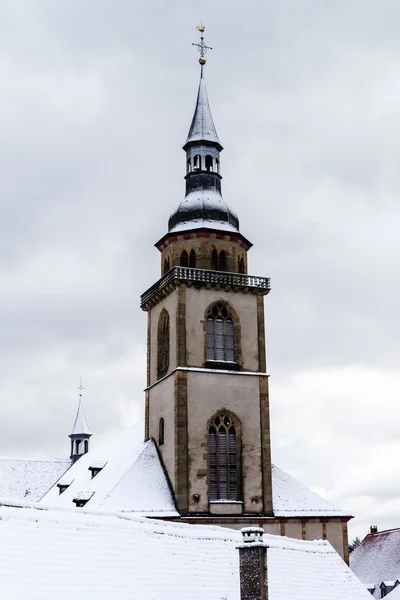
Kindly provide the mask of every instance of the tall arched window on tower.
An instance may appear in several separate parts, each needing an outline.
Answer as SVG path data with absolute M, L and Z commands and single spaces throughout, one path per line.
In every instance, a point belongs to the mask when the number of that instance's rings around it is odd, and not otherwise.
M 213 157 L 210 155 L 206 155 L 205 160 L 205 167 L 207 171 L 213 171 Z
M 238 262 L 238 273 L 244 274 L 245 272 L 245 268 L 244 261 L 243 257 L 239 257 Z
M 169 365 L 169 315 L 167 311 L 163 309 L 160 315 L 158 325 L 158 357 L 157 368 L 158 378 L 163 377 L 167 373 Z
M 209 470 L 209 498 L 214 501 L 223 500 L 240 500 L 240 425 L 237 419 L 227 412 L 221 412 L 214 416 L 209 425 L 208 436 Z
M 194 250 L 193 249 L 190 251 L 189 260 L 189 266 L 192 268 L 196 268 L 196 254 Z
M 186 250 L 183 250 L 180 256 L 180 266 L 184 267 L 188 267 L 189 265 L 189 258 L 188 254 Z
M 234 324 L 231 312 L 223 302 L 216 302 L 208 311 L 206 321 L 206 358 L 207 362 L 224 363 L 233 363 L 238 361 L 235 356 Z

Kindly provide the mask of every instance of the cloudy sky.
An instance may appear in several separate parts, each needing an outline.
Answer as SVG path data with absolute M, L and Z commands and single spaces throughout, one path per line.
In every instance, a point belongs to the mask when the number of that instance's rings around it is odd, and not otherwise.
M 86 415 L 97 440 L 142 417 L 145 376 L 145 314 L 139 309 L 139 297 L 159 276 L 159 255 L 153 245 L 166 231 L 168 215 L 184 196 L 184 154 L 181 149 L 191 120 L 199 76 L 196 50 L 190 45 L 197 40 L 196 24 L 206 22 L 206 42 L 215 49 L 208 54 L 207 81 L 213 115 L 224 149 L 222 161 L 224 197 L 239 214 L 242 233 L 253 241 L 249 269 L 252 274 L 271 277 L 273 291 L 266 299 L 274 462 L 332 501 L 356 514 L 349 536 L 364 535 L 372 522 L 383 528 L 400 526 L 400 484 L 398 479 L 400 402 L 399 250 L 400 132 L 400 5 L 397 0 L 319 0 L 189 2 L 153 0 L 1 0 L 0 5 L 0 293 L 0 398 L 0 452 L 5 455 L 65 456 L 69 451 L 68 436 L 75 412 L 80 375 L 84 376 Z

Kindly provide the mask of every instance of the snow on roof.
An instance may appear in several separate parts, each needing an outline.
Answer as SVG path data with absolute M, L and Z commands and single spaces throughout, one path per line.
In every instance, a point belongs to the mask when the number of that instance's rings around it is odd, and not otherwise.
M 45 509 L 27 505 L 18 508 L 2 505 L 0 509 L 0 576 L 2 595 L 6 599 L 35 598 L 47 600 L 83 597 L 87 600 L 188 600 L 240 600 L 239 563 L 237 545 L 241 543 L 241 532 L 225 528 L 171 523 L 145 519 L 123 514 L 92 513 L 85 508 L 70 510 Z M 321 600 L 360 600 L 370 598 L 369 594 L 327 541 L 309 542 L 268 535 L 264 535 L 267 551 L 268 586 L 269 600 L 307 600 L 314 598 Z
M 69 478 L 74 480 L 68 488 L 60 495 L 58 486 L 53 486 L 43 498 L 43 503 L 69 507 L 81 492 L 92 491 L 93 495 L 85 505 L 92 509 L 103 508 L 108 510 L 131 511 L 144 515 L 165 516 L 178 516 L 169 486 L 153 440 L 143 442 L 143 424 L 139 424 L 124 431 L 120 434 L 111 438 L 97 448 L 90 451 L 74 463 L 68 474 Z M 100 464 L 104 465 L 100 472 L 93 477 L 90 468 Z
M 92 435 L 88 425 L 84 414 L 82 402 L 82 398 L 80 395 L 79 402 L 77 412 L 71 435 L 82 435 L 80 434 L 88 435 Z
M 400 587 L 398 584 L 393 590 L 388 593 L 385 597 L 389 599 L 390 600 L 400 600 Z M 380 590 L 379 591 L 379 595 L 376 597 L 381 597 Z
M 0 496 L 20 500 L 25 498 L 34 501 L 38 501 L 64 474 L 71 467 L 72 460 L 47 459 L 49 460 L 37 459 L 11 458 L 0 458 Z
M 205 227 L 221 229 L 228 231 L 238 232 L 238 228 L 233 223 L 238 222 L 238 218 L 236 214 L 223 199 L 220 193 L 214 190 L 201 189 L 190 192 L 179 205 L 171 214 L 170 219 L 179 212 L 179 219 L 177 224 L 169 228 L 169 232 L 173 232 L 197 228 Z M 210 218 L 203 218 L 203 215 L 210 215 Z M 195 214 L 199 218 L 194 218 Z M 185 215 L 187 219 L 185 222 Z
M 380 597 L 380 584 L 385 581 L 394 581 L 400 578 L 400 529 L 393 529 L 367 535 L 360 544 L 350 555 L 350 566 L 355 573 L 364 584 L 373 582 L 375 585 L 375 591 L 373 597 Z
M 295 517 L 306 516 L 310 517 L 315 516 L 320 517 L 325 516 L 346 517 L 350 517 L 349 513 L 344 511 L 340 510 L 291 476 L 272 464 L 272 481 L 273 503 L 273 509 L 275 517 Z
M 195 111 L 185 145 L 189 142 L 204 141 L 209 141 L 214 142 L 220 145 L 218 137 L 211 113 L 206 86 L 203 78 L 201 77 L 199 85 Z

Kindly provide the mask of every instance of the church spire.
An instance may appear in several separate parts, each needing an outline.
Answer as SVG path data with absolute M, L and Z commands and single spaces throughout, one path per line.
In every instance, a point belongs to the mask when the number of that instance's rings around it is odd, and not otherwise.
M 197 27 L 201 34 L 200 43 L 194 44 L 200 52 L 200 59 L 201 73 L 195 109 L 188 136 L 183 148 L 186 153 L 186 189 L 185 198 L 171 215 L 168 224 L 169 232 L 205 228 L 217 230 L 228 230 L 239 233 L 239 222 L 238 217 L 222 198 L 220 166 L 220 153 L 223 149 L 218 137 L 211 113 L 203 71 L 206 61 L 204 57 L 207 50 L 212 48 L 207 46 L 204 41 L 204 25 Z
M 84 414 L 82 399 L 82 393 L 84 389 L 81 377 L 80 386 L 78 387 L 79 393 L 79 400 L 77 412 L 71 434 L 69 434 L 71 441 L 71 453 L 70 457 L 74 462 L 82 455 L 87 453 L 89 449 L 89 440 L 92 434 L 91 433 Z
M 204 41 L 204 36 L 205 26 L 202 25 L 197 27 L 201 34 L 200 43 L 192 44 L 198 48 L 200 55 L 199 61 L 201 68 L 200 80 L 195 110 L 184 149 L 186 149 L 186 144 L 201 141 L 216 143 L 219 147 L 220 152 L 222 147 L 219 141 L 211 113 L 203 71 L 206 61 L 204 57 L 207 51 L 212 48 L 206 45 Z

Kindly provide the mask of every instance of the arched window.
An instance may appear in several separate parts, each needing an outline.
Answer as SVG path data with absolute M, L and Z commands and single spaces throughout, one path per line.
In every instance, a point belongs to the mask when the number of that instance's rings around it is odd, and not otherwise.
M 218 270 L 218 254 L 215 248 L 212 252 L 211 258 L 212 268 L 214 270 Z
M 234 327 L 232 317 L 229 310 L 221 301 L 212 306 L 207 315 L 206 324 L 206 355 L 207 361 L 226 362 L 235 362 L 234 351 Z
M 189 256 L 189 266 L 192 268 L 196 268 L 196 254 L 194 250 L 192 249 Z
M 240 439 L 239 435 L 240 431 L 240 426 L 232 416 L 224 412 L 217 415 L 213 418 L 209 426 L 208 436 L 209 448 L 209 496 L 210 500 L 240 500 Z
M 157 366 L 158 378 L 163 377 L 167 373 L 169 365 L 169 315 L 167 311 L 163 309 L 160 315 L 158 325 L 158 362 Z
M 238 262 L 238 273 L 244 274 L 245 272 L 244 261 L 243 257 L 239 257 Z
M 191 172 L 191 162 L 189 158 L 187 161 L 187 173 Z
M 170 264 L 169 257 L 167 257 L 164 259 L 163 268 L 163 274 L 166 274 L 170 269 Z
M 164 443 L 164 418 L 161 417 L 159 421 L 159 446 L 163 445 Z
M 213 157 L 210 155 L 206 155 L 205 160 L 205 167 L 207 171 L 213 171 Z
M 199 155 L 195 155 L 193 161 L 193 169 L 196 170 L 201 170 L 201 156 Z
M 75 443 L 75 454 L 80 454 L 80 450 L 81 440 L 76 440 Z
M 188 267 L 189 265 L 189 259 L 188 254 L 186 250 L 183 250 L 180 257 L 180 266 L 184 267 Z
M 226 271 L 226 254 L 224 250 L 223 249 L 220 253 L 219 258 L 219 271 Z
M 220 159 L 216 158 L 216 168 L 218 174 L 219 172 L 219 160 Z
M 88 440 L 85 440 L 84 443 L 84 453 L 86 454 L 88 451 Z

